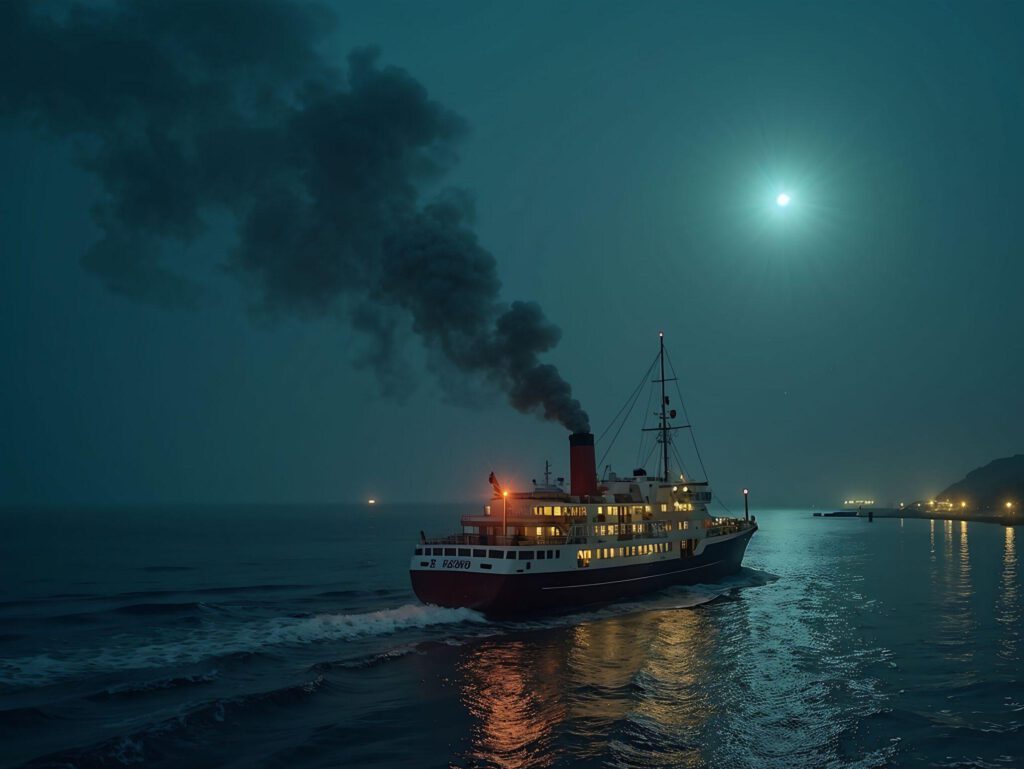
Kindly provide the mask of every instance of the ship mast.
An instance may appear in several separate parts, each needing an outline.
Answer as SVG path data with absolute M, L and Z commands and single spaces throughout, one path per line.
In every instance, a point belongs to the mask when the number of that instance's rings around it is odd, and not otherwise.
M 667 400 L 665 392 L 664 340 L 664 333 L 659 331 L 659 339 L 660 347 L 659 351 L 660 365 L 661 401 L 661 439 L 663 446 L 663 464 L 664 478 L 665 482 L 669 482 L 669 460 L 668 427 L 666 410 Z

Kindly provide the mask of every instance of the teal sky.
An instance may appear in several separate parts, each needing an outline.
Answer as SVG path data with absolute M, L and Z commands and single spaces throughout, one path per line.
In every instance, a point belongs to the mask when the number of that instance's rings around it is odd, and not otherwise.
M 658 331 L 664 329 L 710 479 L 727 504 L 740 505 L 740 488 L 750 486 L 757 503 L 831 506 L 850 496 L 892 500 L 930 495 L 992 458 L 1023 452 L 1024 383 L 1022 227 L 1024 8 L 1014 3 L 398 3 L 332 4 L 337 26 L 310 45 L 342 69 L 352 48 L 379 46 L 381 66 L 399 66 L 469 126 L 450 171 L 420 189 L 424 198 L 452 185 L 474 193 L 478 242 L 496 257 L 504 300 L 535 300 L 562 331 L 561 342 L 541 358 L 557 365 L 601 434 L 656 353 Z M 238 235 L 224 213 L 210 212 L 198 238 L 162 242 L 169 259 L 203 284 L 205 300 L 195 309 L 168 309 L 111 292 L 79 260 L 100 234 L 91 210 L 106 194 L 97 177 L 78 162 L 85 137 L 34 128 L 32 119 L 0 109 L 0 346 L 0 504 L 256 502 L 324 502 L 366 498 L 409 501 L 485 499 L 490 470 L 519 488 L 541 473 L 545 458 L 567 476 L 566 430 L 511 409 L 501 395 L 471 382 L 444 387 L 410 330 L 395 397 L 382 397 L 377 377 L 354 362 L 374 344 L 335 314 L 253 316 L 251 284 L 223 267 Z M 626 429 L 608 460 L 622 473 L 634 467 L 639 434 Z M 36 73 L 7 70 L 0 89 L 12 91 Z M 793 197 L 786 210 L 774 205 L 783 190 Z

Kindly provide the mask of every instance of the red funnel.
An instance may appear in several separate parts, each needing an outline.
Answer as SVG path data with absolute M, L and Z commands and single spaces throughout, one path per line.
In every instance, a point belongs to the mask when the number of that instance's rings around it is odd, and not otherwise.
M 597 494 L 597 480 L 595 451 L 593 433 L 574 433 L 569 436 L 570 450 L 570 476 L 571 482 L 570 491 L 573 496 L 591 496 Z

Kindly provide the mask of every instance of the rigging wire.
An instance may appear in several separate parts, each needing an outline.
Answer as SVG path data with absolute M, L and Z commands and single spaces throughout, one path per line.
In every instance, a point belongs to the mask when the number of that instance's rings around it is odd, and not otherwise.
M 679 384 L 678 375 L 672 363 L 670 355 L 666 351 L 666 357 L 673 375 L 681 409 L 690 433 L 693 446 L 704 476 L 704 480 L 710 483 L 710 480 L 702 459 L 700 451 L 696 441 L 692 420 L 689 418 Z
M 647 455 L 644 460 L 643 464 L 637 466 L 639 467 L 644 467 L 647 463 L 651 457 L 658 446 L 658 442 L 654 441 Z
M 628 405 L 629 409 L 626 413 L 598 463 L 599 467 L 603 466 L 606 458 L 628 420 L 650 373 L 658 359 L 656 355 L 650 365 L 643 375 L 639 383 L 632 392 L 629 399 L 623 405 L 612 421 L 601 434 L 597 442 L 600 443 L 608 432 L 615 424 Z
M 678 375 L 672 363 L 671 357 L 666 350 L 666 358 L 675 381 L 675 385 L 681 409 L 689 431 L 691 436 L 691 441 L 704 477 L 704 481 L 711 485 L 710 479 L 704 464 L 702 458 L 696 439 L 692 421 L 689 417 L 681 391 Z M 718 495 L 714 495 L 714 500 L 732 517 L 732 512 L 728 506 L 724 503 Z
M 637 452 L 635 467 L 642 467 L 646 465 L 646 459 L 641 461 L 643 454 L 646 435 L 642 429 Z M 652 382 L 648 392 L 648 400 L 645 406 L 643 419 L 641 427 L 646 428 L 648 418 L 650 414 L 650 407 L 654 392 L 654 383 Z M 645 378 L 650 375 L 650 373 L 657 361 L 659 356 L 655 356 L 655 358 L 651 365 Z
M 686 477 L 690 477 L 689 471 L 687 469 L 680 453 L 676 447 L 674 443 L 670 445 L 673 454 L 679 466 L 683 473 Z

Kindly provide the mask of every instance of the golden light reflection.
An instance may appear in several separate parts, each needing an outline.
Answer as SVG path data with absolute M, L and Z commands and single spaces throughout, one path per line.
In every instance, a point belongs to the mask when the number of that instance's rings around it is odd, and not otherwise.
M 703 765 L 697 737 L 716 712 L 705 684 L 714 675 L 716 635 L 705 614 L 683 610 L 642 613 L 587 622 L 549 634 L 543 643 L 497 639 L 469 648 L 458 666 L 460 699 L 472 719 L 471 742 L 459 763 L 514 769 L 551 766 L 554 762 L 600 760 L 618 752 L 634 750 L 615 737 L 624 724 L 638 718 L 661 734 L 694 736 L 671 756 L 672 766 L 695 767 Z M 559 754 L 558 734 L 565 723 L 572 724 L 572 755 Z M 626 764 L 636 763 L 636 755 L 619 756 Z
M 935 536 L 935 519 L 929 519 L 929 543 L 930 547 L 929 556 L 929 571 L 931 580 L 933 587 L 937 585 L 938 577 L 938 562 L 936 553 Z
M 472 762 L 512 769 L 549 766 L 556 758 L 550 746 L 554 730 L 565 718 L 563 670 L 559 651 L 555 646 L 504 640 L 484 643 L 472 650 L 459 666 L 462 702 L 475 721 L 472 731 L 472 743 L 468 757 Z
M 974 596 L 971 579 L 968 525 L 967 521 L 961 521 L 957 527 L 952 520 L 943 522 L 944 536 L 944 546 L 941 561 L 944 578 L 941 585 L 937 585 L 939 642 L 943 648 L 946 658 L 960 664 L 969 663 L 974 659 L 975 647 L 971 640 L 974 635 L 976 623 L 973 613 Z M 959 536 L 959 547 L 954 551 L 954 536 Z
M 960 575 L 961 587 L 965 590 L 969 592 L 971 588 L 970 581 L 970 565 L 968 541 L 968 523 L 965 521 L 960 521 L 960 551 L 959 555 L 960 565 Z
M 573 697 L 568 706 L 574 717 L 591 718 L 611 724 L 620 719 L 632 706 L 631 686 L 648 656 L 648 650 L 654 638 L 654 627 L 650 619 L 640 616 L 615 618 L 577 625 L 572 632 L 572 646 L 568 649 L 566 668 L 573 681 L 587 681 L 595 696 Z
M 1004 536 L 1004 550 L 1002 564 L 1001 589 L 998 602 L 996 619 L 1003 626 L 1003 634 L 999 643 L 999 656 L 1015 662 L 1019 659 L 1018 651 L 1020 636 L 1021 609 L 1018 596 L 1017 559 L 1015 544 L 1015 527 L 1006 525 Z
M 1011 593 L 1016 597 L 1017 586 L 1016 575 L 1015 528 L 1011 526 L 1005 527 L 1004 544 L 1003 571 L 1004 594 Z
M 708 689 L 707 682 L 715 679 L 714 656 L 721 643 L 712 625 L 701 612 L 665 612 L 660 615 L 656 643 L 667 652 L 653 656 L 644 669 L 643 683 L 648 693 L 638 703 L 633 717 L 649 724 L 656 724 L 658 733 L 693 737 L 683 741 L 696 744 L 700 735 L 706 731 L 706 721 L 719 715 L 714 696 Z M 706 759 L 697 748 L 678 750 L 664 757 L 675 767 L 697 767 L 706 765 Z M 635 764 L 637 756 L 623 756 L 619 763 Z

